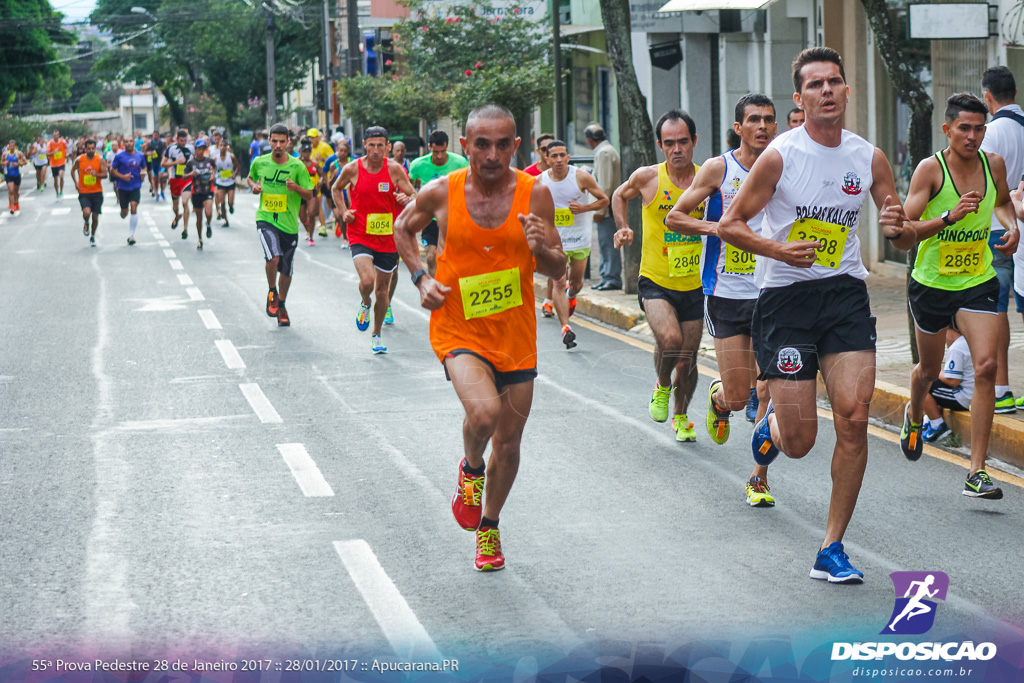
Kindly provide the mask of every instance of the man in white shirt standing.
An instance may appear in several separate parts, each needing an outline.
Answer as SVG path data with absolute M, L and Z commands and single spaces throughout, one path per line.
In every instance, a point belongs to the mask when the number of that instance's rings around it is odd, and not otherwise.
M 1024 175 L 1024 112 L 1015 102 L 1017 91 L 1013 74 L 1004 66 L 996 66 L 986 70 L 981 78 L 984 100 L 993 118 L 987 125 L 981 147 L 981 151 L 1000 154 L 1006 162 L 1006 182 L 1010 189 L 1016 189 Z M 1008 308 L 1011 292 L 1014 288 L 1014 265 L 1017 261 L 1017 290 L 1024 294 L 1024 250 L 1019 248 L 1013 258 L 1004 255 L 991 247 L 1001 243 L 1005 230 L 994 214 L 989 244 L 993 257 L 992 264 L 998 276 L 1000 288 L 997 307 L 999 320 L 995 398 L 995 412 L 999 414 L 1014 413 L 1018 406 L 1024 408 L 1024 395 L 1017 404 L 1009 387 L 1008 370 L 1008 350 L 1010 339 Z M 1017 297 L 1017 311 L 1024 314 L 1024 299 Z
M 622 289 L 622 264 L 620 251 L 614 248 L 615 221 L 610 209 L 602 209 L 593 214 L 597 225 L 600 260 L 599 271 L 601 279 L 592 289 L 603 291 Z M 599 124 L 591 124 L 584 131 L 587 143 L 594 153 L 594 178 L 606 195 L 611 196 L 616 188 L 621 184 L 621 168 L 620 155 L 607 139 L 604 129 Z

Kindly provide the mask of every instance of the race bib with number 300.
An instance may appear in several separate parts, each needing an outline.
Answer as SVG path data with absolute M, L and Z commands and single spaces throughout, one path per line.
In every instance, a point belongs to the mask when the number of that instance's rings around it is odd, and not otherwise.
M 939 256 L 940 260 L 939 267 L 939 276 L 976 276 L 983 273 L 985 265 L 984 252 L 988 247 L 987 241 L 976 241 L 964 243 L 940 241 Z
M 261 209 L 270 213 L 285 213 L 287 210 L 287 195 L 279 194 L 271 194 L 263 193 L 261 196 Z
M 809 240 L 820 242 L 816 250 L 815 264 L 838 270 L 849 233 L 849 227 L 813 219 L 799 219 L 792 226 L 787 241 Z
M 465 318 L 469 320 L 493 315 L 522 305 L 521 284 L 519 267 L 506 270 L 459 278 L 459 284 Z
M 681 245 L 668 247 L 669 277 L 691 277 L 699 274 L 699 267 L 702 244 L 699 240 Z
M 366 231 L 367 235 L 389 235 L 393 234 L 393 216 L 389 213 L 381 214 L 369 214 L 367 218 Z
M 725 273 L 740 274 L 753 274 L 755 271 L 756 259 L 754 254 L 744 251 L 726 242 L 726 257 L 724 269 Z
M 555 209 L 555 218 L 554 222 L 556 227 L 569 227 L 574 225 L 574 215 L 570 209 L 566 208 L 564 209 Z

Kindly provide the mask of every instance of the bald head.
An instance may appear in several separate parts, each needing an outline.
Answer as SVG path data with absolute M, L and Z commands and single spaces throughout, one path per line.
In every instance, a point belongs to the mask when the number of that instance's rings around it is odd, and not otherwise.
M 487 120 L 508 120 L 512 122 L 513 128 L 513 136 L 516 132 L 514 115 L 506 107 L 496 104 L 486 104 L 474 108 L 467 117 L 466 124 L 467 138 L 469 129 L 478 121 Z

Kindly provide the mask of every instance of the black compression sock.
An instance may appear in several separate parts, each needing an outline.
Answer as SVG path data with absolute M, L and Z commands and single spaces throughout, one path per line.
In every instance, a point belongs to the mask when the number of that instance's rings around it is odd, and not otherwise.
M 492 520 L 482 516 L 479 529 L 485 527 L 498 529 L 498 520 Z
M 469 466 L 468 460 L 465 460 L 462 465 L 462 469 L 465 474 L 476 476 L 484 476 L 486 468 L 486 463 L 478 468 L 473 468 Z

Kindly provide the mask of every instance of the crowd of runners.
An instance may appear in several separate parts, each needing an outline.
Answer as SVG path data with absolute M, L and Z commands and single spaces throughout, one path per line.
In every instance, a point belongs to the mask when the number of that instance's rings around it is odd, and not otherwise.
M 476 534 L 476 568 L 482 572 L 504 568 L 498 519 L 518 471 L 521 439 L 531 409 L 537 366 L 537 318 L 533 294 L 535 273 L 549 279 L 541 316 L 557 317 L 566 350 L 579 343 L 571 324 L 597 219 L 614 231 L 614 250 L 633 243 L 636 228 L 643 231 L 637 296 L 655 338 L 655 385 L 647 407 L 652 420 L 671 423 L 677 442 L 695 442 L 698 431 L 690 418 L 697 380 L 697 355 L 705 326 L 713 340 L 720 373 L 699 405 L 709 439 L 726 445 L 734 412 L 754 423 L 745 502 L 754 507 L 774 507 L 767 470 L 780 453 L 799 460 L 817 444 L 817 376 L 821 374 L 835 421 L 831 497 L 824 539 L 810 569 L 811 578 L 846 584 L 864 580 L 842 545 L 857 502 L 868 456 L 868 409 L 875 386 L 875 319 L 871 312 L 859 233 L 865 199 L 875 203 L 883 236 L 902 251 L 918 246 L 908 294 L 921 360 L 912 373 L 900 444 L 906 459 L 920 459 L 924 442 L 942 431 L 942 408 L 971 410 L 971 466 L 962 494 L 989 500 L 1003 497 L 985 469 L 993 413 L 1006 407 L 1006 360 L 998 352 L 1008 294 L 992 262 L 1017 251 L 1024 153 L 1024 115 L 1013 102 L 1017 87 L 1005 67 L 987 70 L 982 84 L 985 100 L 964 92 L 949 96 L 944 112 L 947 146 L 916 168 L 905 202 L 897 194 L 891 167 L 882 150 L 841 126 L 850 94 L 840 54 L 819 46 L 801 52 L 793 63 L 794 104 L 780 134 L 776 104 L 764 94 L 746 94 L 735 104 L 732 148 L 698 166 L 693 158 L 699 125 L 687 112 L 672 109 L 658 118 L 654 134 L 664 162 L 641 168 L 606 192 L 588 171 L 571 164 L 569 144 L 550 135 L 537 137 L 538 162 L 523 172 L 511 166 L 520 141 L 513 116 L 500 105 L 479 106 L 467 118 L 459 156 L 442 130 L 430 134 L 427 153 L 414 160 L 378 126 L 363 131 L 364 156 L 351 159 L 352 143 L 342 136 L 327 142 L 315 128 L 298 135 L 278 124 L 254 139 L 246 183 L 259 200 L 255 221 L 266 264 L 266 313 L 284 327 L 292 324 L 286 306 L 301 229 L 310 248 L 331 222 L 358 275 L 357 330 L 371 330 L 371 352 L 387 353 L 381 330 L 395 321 L 391 305 L 403 261 L 430 317 L 429 342 L 464 408 L 464 448 L 451 507 L 458 525 Z M 131 215 L 128 243 L 133 244 L 140 190 L 145 180 L 157 202 L 169 186 L 176 227 L 187 240 L 191 212 L 199 249 L 210 235 L 213 211 L 226 228 L 241 168 L 228 140 L 178 129 L 173 138 L 125 139 L 108 160 L 90 139 L 68 165 L 83 211 L 83 231 L 94 243 L 104 178 L 113 179 L 123 216 Z M 58 196 L 69 149 L 56 133 L 44 150 Z M 24 157 L 12 142 L 5 158 L 8 172 L 43 158 L 35 146 Z M 985 146 L 987 114 L 997 114 L 1000 147 Z M 629 202 L 641 202 L 641 226 L 629 225 Z M 948 337 L 957 358 L 942 373 Z M 592 125 L 586 135 L 602 141 L 605 133 Z M 969 371 L 972 396 L 961 394 Z

